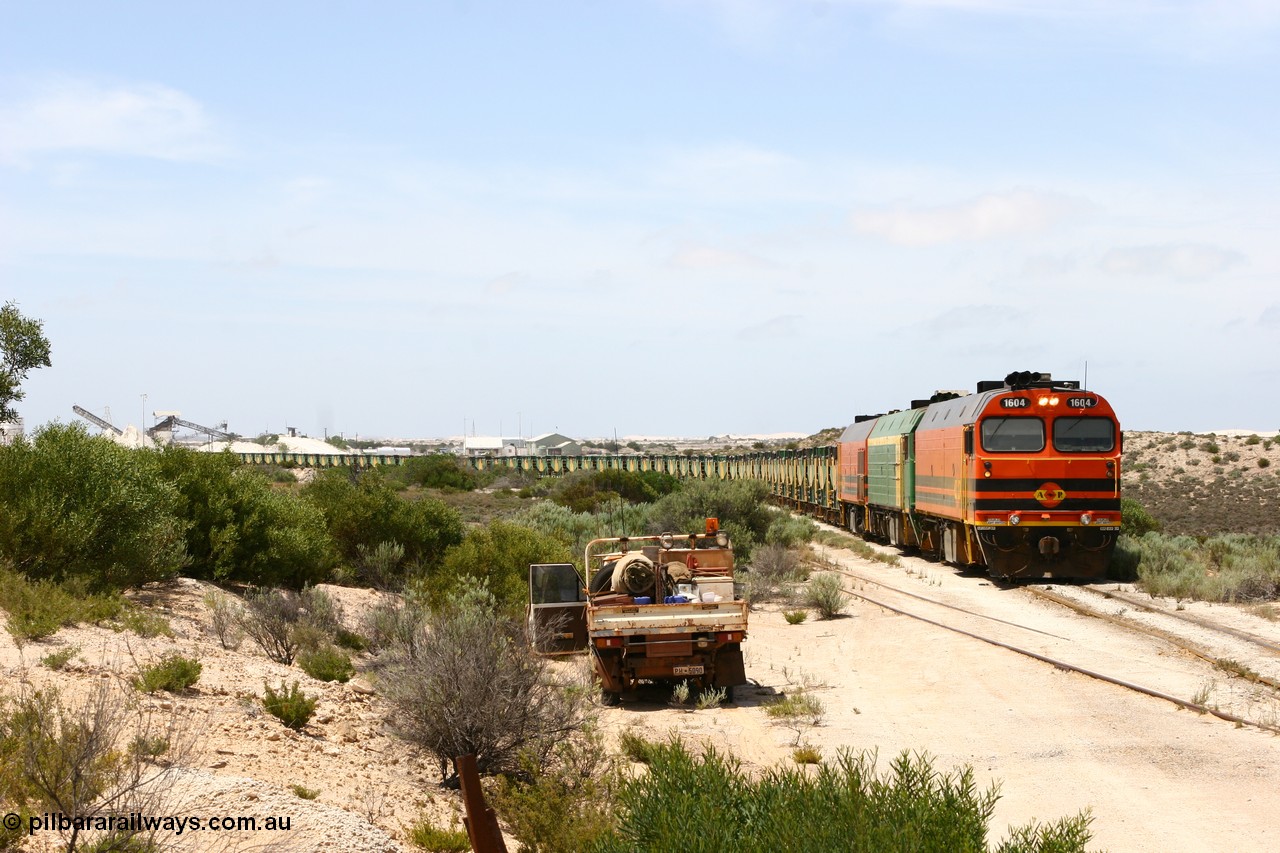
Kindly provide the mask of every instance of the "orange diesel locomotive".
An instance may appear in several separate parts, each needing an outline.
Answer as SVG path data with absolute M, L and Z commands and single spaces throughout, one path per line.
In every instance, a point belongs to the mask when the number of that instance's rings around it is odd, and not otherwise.
M 929 400 L 914 401 L 910 410 L 859 419 L 843 433 L 839 446 L 839 497 L 848 526 L 855 532 L 954 563 L 985 566 L 991 575 L 1004 578 L 1097 577 L 1105 572 L 1120 528 L 1120 426 L 1107 400 L 1072 381 L 1055 381 L 1047 374 L 1016 371 L 1001 381 L 979 382 L 976 394 L 941 392 Z

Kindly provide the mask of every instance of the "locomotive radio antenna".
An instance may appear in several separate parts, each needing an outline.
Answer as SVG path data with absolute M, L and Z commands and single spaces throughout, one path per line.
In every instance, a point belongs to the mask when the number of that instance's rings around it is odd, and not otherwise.
M 1083 381 L 1084 388 L 1087 392 L 1088 386 L 1088 362 L 1086 359 L 1084 366 L 1084 383 Z

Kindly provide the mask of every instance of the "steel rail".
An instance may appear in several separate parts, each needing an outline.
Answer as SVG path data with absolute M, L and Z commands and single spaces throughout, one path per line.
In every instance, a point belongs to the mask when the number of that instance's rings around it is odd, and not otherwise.
M 1172 633 L 1152 626 L 1146 626 L 1118 616 L 1101 612 L 1071 599 L 1046 590 L 1034 587 L 1023 587 L 1033 595 L 1060 605 L 1087 617 L 1097 618 L 1127 630 L 1139 632 L 1168 642 L 1176 647 L 1221 669 L 1229 671 L 1224 665 L 1225 659 L 1217 656 L 1202 647 Z M 1255 683 L 1261 684 L 1276 690 L 1280 690 L 1280 681 L 1246 669 L 1233 672 L 1238 676 Z M 1216 627 L 1211 622 L 1202 626 L 1210 629 Z
M 865 582 L 871 583 L 883 588 L 927 603 L 961 612 L 967 615 L 991 621 L 1065 641 L 1070 642 L 1068 638 L 1039 629 L 987 615 L 975 612 L 947 603 L 892 586 L 880 580 L 868 577 L 843 569 L 833 569 L 841 573 Z M 823 570 L 833 570 L 823 565 Z
M 1254 721 L 1214 708 L 1179 698 L 1163 692 L 1091 670 L 992 638 L 987 637 L 916 614 L 898 608 L 860 593 L 846 590 L 848 594 L 889 611 L 910 618 L 1049 664 L 1059 669 L 1076 673 L 1151 697 L 1164 700 L 1186 709 L 1209 715 L 1240 725 L 1245 725 L 1280 734 L 1280 726 Z M 838 573 L 861 579 L 857 574 L 837 569 Z
M 1108 599 L 1115 599 L 1147 612 L 1157 613 L 1211 630 L 1217 631 L 1258 646 L 1280 655 L 1280 644 L 1250 632 L 1217 623 L 1188 614 L 1157 607 L 1117 592 L 1104 590 L 1082 584 L 1079 588 Z

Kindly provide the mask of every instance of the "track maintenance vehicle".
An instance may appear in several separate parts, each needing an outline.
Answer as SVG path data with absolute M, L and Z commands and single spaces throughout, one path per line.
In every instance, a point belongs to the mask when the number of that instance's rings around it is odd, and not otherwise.
M 735 591 L 733 549 L 728 536 L 714 519 L 707 519 L 705 532 L 594 539 L 586 545 L 584 560 L 585 578 L 573 564 L 535 564 L 530 567 L 530 624 L 544 654 L 566 654 L 587 649 L 592 656 L 605 704 L 618 704 L 622 694 L 642 682 L 689 682 L 701 689 L 724 688 L 726 701 L 732 701 L 734 687 L 746 682 L 741 644 L 747 637 L 748 603 Z

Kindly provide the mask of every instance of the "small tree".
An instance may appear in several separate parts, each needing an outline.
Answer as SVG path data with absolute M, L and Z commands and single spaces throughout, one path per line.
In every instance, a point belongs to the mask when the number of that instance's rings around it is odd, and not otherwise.
M 68 705 L 55 689 L 28 692 L 18 698 L 6 713 L 0 713 L 0 794 L 19 811 L 29 809 L 35 813 L 59 813 L 74 820 L 63 838 L 65 852 L 86 849 L 83 826 L 98 816 L 137 813 L 165 814 L 162 799 L 172 786 L 165 781 L 189 756 L 192 745 L 189 731 L 171 720 L 158 720 L 137 709 L 123 693 L 101 680 L 84 701 Z M 132 850 L 155 849 L 149 835 L 116 830 L 91 838 L 92 850 Z M 163 752 L 164 762 L 155 759 Z
M 31 369 L 50 366 L 50 344 L 43 334 L 41 321 L 27 318 L 20 314 L 14 302 L 7 302 L 0 310 L 0 424 L 13 420 L 18 416 L 11 404 L 22 400 L 25 395 L 20 386 Z
M 395 720 L 402 735 L 435 755 L 443 782 L 452 783 L 457 779 L 451 763 L 455 756 L 474 754 L 481 772 L 517 771 L 522 754 L 543 763 L 555 745 L 584 725 L 589 705 L 587 690 L 560 682 L 543 658 L 535 654 L 523 620 L 506 614 L 484 584 L 463 593 L 449 607 L 436 613 L 413 647 L 398 644 L 384 656 L 388 672 L 379 682 L 398 711 Z
M 297 597 L 278 589 L 263 589 L 250 592 L 246 598 L 246 607 L 243 615 L 242 626 L 245 632 L 264 652 L 271 660 L 287 665 L 292 663 L 299 647 L 295 628 L 302 614 L 302 608 Z

